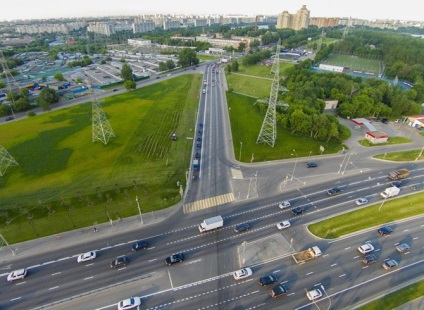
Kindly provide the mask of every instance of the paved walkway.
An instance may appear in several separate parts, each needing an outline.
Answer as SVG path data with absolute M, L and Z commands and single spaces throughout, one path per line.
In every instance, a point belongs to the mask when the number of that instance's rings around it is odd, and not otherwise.
M 55 235 L 44 237 L 7 246 L 3 246 L 0 251 L 0 264 L 5 264 L 19 257 L 24 257 L 47 252 L 53 249 L 58 249 L 81 243 L 81 240 L 92 240 L 105 238 L 113 234 L 136 230 L 143 226 L 149 225 L 160 222 L 175 213 L 181 207 L 181 203 L 163 210 L 142 214 L 141 220 L 139 215 L 123 219 L 97 225 L 94 227 L 88 227 L 62 233 Z

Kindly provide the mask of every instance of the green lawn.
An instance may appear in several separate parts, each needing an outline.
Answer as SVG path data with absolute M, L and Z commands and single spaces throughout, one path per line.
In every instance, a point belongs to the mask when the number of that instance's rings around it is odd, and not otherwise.
M 390 309 L 394 309 L 410 301 L 423 296 L 424 294 L 424 281 L 416 283 L 390 294 L 380 299 L 378 299 L 362 307 L 358 308 L 360 310 L 371 310 Z
M 260 98 L 268 98 L 270 93 L 271 86 L 274 75 L 270 73 L 271 67 L 269 66 L 258 65 L 252 66 L 244 66 L 240 65 L 239 71 L 230 74 L 226 74 L 226 77 L 229 89 L 231 89 L 235 92 L 238 92 L 246 95 L 255 97 Z M 284 70 L 288 68 L 294 64 L 280 63 L 280 71 L 282 76 Z
M 403 161 L 401 162 L 407 161 L 424 160 L 424 156 L 422 150 L 420 149 L 418 150 L 414 150 L 398 152 L 394 152 L 385 154 L 381 154 L 374 156 L 374 158 L 383 159 L 393 161 Z
M 133 199 L 138 195 L 144 212 L 165 208 L 181 200 L 176 182 L 185 183 L 185 173 L 188 166 L 192 141 L 185 138 L 193 136 L 201 79 L 201 75 L 186 75 L 102 100 L 102 105 L 116 136 L 106 145 L 91 142 L 91 105 L 87 103 L 42 114 L 0 127 L 0 145 L 4 146 L 20 165 L 15 167 L 10 167 L 0 181 L 0 228 L 3 235 L 12 243 L 33 238 L 37 235 L 43 236 L 74 228 L 87 226 L 112 219 L 121 218 L 138 213 Z M 173 143 L 170 138 L 174 131 L 180 139 Z
M 331 54 L 321 63 L 333 65 L 348 67 L 352 70 L 357 70 L 367 72 L 372 72 L 376 75 L 380 74 L 382 69 L 382 65 L 381 61 L 377 60 L 360 58 L 356 56 L 342 55 L 335 54 Z
M 388 200 L 383 204 L 384 200 L 381 201 L 374 205 L 351 212 L 338 216 L 330 218 L 330 219 L 309 225 L 309 230 L 315 235 L 321 238 L 325 238 L 332 239 L 370 227 L 391 222 L 400 219 L 406 218 L 424 213 L 424 205 L 422 202 L 424 198 L 424 193 L 419 193 L 419 194 L 403 197 L 398 199 Z
M 274 149 L 266 144 L 256 144 L 257 140 L 265 115 L 259 111 L 258 107 L 254 104 L 256 99 L 233 93 L 227 92 L 227 97 L 233 140 L 235 154 L 239 154 L 241 146 L 242 150 L 241 161 L 251 162 L 253 152 L 254 162 L 274 160 L 288 158 L 296 158 L 292 150 L 295 149 L 299 157 L 301 157 L 320 154 L 320 145 L 324 146 L 326 154 L 336 152 L 342 149 L 342 145 L 338 143 L 327 143 L 310 138 L 306 136 L 294 135 L 280 126 L 277 126 L 277 141 Z M 238 156 L 235 157 L 238 161 Z
M 408 138 L 399 136 L 398 137 L 394 136 L 396 137 L 389 137 L 388 142 L 384 143 L 373 144 L 368 140 L 364 139 L 359 141 L 359 142 L 362 146 L 369 147 L 375 147 L 389 145 L 397 144 L 410 143 L 412 142 L 412 140 Z

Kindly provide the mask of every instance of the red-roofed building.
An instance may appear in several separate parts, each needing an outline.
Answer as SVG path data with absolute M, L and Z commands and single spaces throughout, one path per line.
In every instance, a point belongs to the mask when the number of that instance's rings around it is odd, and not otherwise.
M 365 135 L 365 138 L 374 144 L 383 143 L 387 142 L 389 137 L 390 136 L 385 133 L 381 131 L 377 130 L 375 131 L 367 131 Z

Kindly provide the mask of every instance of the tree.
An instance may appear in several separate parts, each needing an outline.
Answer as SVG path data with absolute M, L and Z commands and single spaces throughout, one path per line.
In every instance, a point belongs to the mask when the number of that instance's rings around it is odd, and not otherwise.
M 167 66 L 165 62 L 159 62 L 159 71 L 165 71 L 167 70 Z
M 199 63 L 199 59 L 197 58 L 196 53 L 193 49 L 188 48 L 184 48 L 179 54 L 179 62 L 178 62 L 181 67 L 186 67 L 194 65 L 196 65 Z
M 6 84 L 4 82 L 0 81 L 0 88 L 5 88 L 6 86 Z
M 82 83 L 83 83 L 83 82 L 82 78 L 78 77 L 75 79 L 75 82 L 79 84 Z
M 127 63 L 123 64 L 121 71 L 121 76 L 125 81 L 129 80 L 132 81 L 133 79 L 133 73 L 131 68 Z
M 27 97 L 22 97 L 20 98 L 14 102 L 13 106 L 14 106 L 15 111 L 21 112 L 24 111 L 29 110 L 31 107 L 30 103 Z
M 231 71 L 233 72 L 237 72 L 239 69 L 239 64 L 237 60 L 233 60 L 231 63 Z
M 43 88 L 40 92 L 38 100 L 39 106 L 45 111 L 51 110 L 50 109 L 50 105 L 58 102 L 59 100 L 59 96 L 55 90 L 48 88 Z
M 238 47 L 237 50 L 239 52 L 243 52 L 246 48 L 246 43 L 244 42 L 240 42 Z
M 175 63 L 171 60 L 167 60 L 166 62 L 166 66 L 168 70 L 171 70 L 175 68 Z
M 229 64 L 225 66 L 225 70 L 227 74 L 231 74 L 231 64 L 230 66 Z
M 130 90 L 128 91 L 132 90 L 136 89 L 136 84 L 135 82 L 130 80 L 126 80 L 124 83 L 124 87 L 128 90 Z
M 59 81 L 66 81 L 66 80 L 63 75 L 64 74 L 59 73 L 55 73 L 57 74 L 54 74 L 54 78 Z

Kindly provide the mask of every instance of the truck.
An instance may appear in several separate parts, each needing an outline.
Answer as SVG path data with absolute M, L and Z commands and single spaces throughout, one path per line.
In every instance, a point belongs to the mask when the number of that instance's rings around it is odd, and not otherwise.
M 402 169 L 395 170 L 391 172 L 388 174 L 388 178 L 392 180 L 397 180 L 404 179 L 410 175 L 410 171 L 409 170 L 405 168 L 400 168 Z
M 297 265 L 298 264 L 304 263 L 304 262 L 315 258 L 321 256 L 322 252 L 321 251 L 317 246 L 314 246 L 306 250 L 296 253 L 292 254 L 292 256 Z
M 193 162 L 193 169 L 194 171 L 198 171 L 199 169 L 199 159 L 194 159 Z
M 215 217 L 204 219 L 202 223 L 199 224 L 199 230 L 201 233 L 216 229 L 223 227 L 223 220 L 222 216 L 215 216 Z
M 395 186 L 387 188 L 382 192 L 381 191 L 380 196 L 384 199 L 390 198 L 398 195 L 400 191 L 400 188 L 399 188 Z

